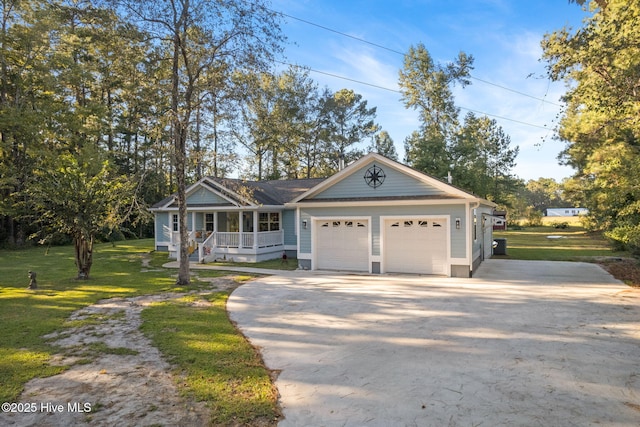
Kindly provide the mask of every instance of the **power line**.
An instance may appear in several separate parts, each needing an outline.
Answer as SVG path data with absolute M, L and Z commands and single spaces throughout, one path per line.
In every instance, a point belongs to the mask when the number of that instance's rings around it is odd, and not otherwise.
M 345 37 L 350 38 L 359 42 L 379 48 L 404 57 L 405 53 L 399 51 L 367 40 L 359 37 L 353 36 L 349 34 L 300 18 L 278 11 L 267 9 L 274 13 L 313 26 L 317 27 L 326 31 L 332 32 Z M 560 107 L 563 105 L 538 97 L 492 82 L 470 75 L 471 78 L 485 84 L 489 85 L 523 96 L 556 106 Z
M 397 89 L 393 89 L 378 85 L 347 77 L 323 71 L 313 69 L 307 66 L 303 66 L 276 60 L 274 61 L 278 63 L 289 66 L 332 77 L 352 82 L 371 87 L 400 94 L 403 93 Z M 461 106 L 458 106 L 460 109 L 479 114 L 528 126 L 546 130 L 550 130 L 548 127 L 534 124 L 506 117 L 484 112 L 477 110 Z

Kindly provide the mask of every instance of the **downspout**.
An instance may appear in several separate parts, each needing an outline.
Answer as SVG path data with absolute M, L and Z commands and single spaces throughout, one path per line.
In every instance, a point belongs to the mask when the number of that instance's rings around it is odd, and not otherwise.
M 469 267 L 471 275 L 473 275 L 473 236 L 473 230 L 470 228 L 474 226 L 473 219 L 473 209 L 477 209 L 480 205 L 480 201 L 473 202 L 469 202 L 467 212 L 467 228 L 468 250 L 468 257 Z

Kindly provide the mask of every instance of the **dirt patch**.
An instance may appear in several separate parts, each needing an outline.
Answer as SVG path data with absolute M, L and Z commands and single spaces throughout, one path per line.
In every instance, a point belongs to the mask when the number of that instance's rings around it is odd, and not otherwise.
M 192 401 L 180 396 L 174 382 L 170 364 L 165 361 L 160 353 L 139 330 L 142 323 L 141 311 L 152 303 L 174 299 L 188 294 L 167 293 L 163 294 L 104 300 L 73 313 L 68 320 L 72 327 L 44 337 L 65 350 L 53 357 L 53 363 L 72 367 L 61 374 L 46 378 L 36 378 L 27 383 L 19 401 L 19 412 L 0 412 L 0 425 L 15 426 L 78 426 L 153 425 L 192 426 L 208 425 L 211 413 L 204 403 Z M 230 277 L 210 279 L 211 287 L 206 290 L 188 293 L 204 295 L 237 287 L 237 282 Z
M 640 264 L 638 260 L 631 258 L 607 258 L 609 259 L 599 260 L 599 264 L 612 275 L 617 279 L 622 281 L 631 286 L 640 287 Z

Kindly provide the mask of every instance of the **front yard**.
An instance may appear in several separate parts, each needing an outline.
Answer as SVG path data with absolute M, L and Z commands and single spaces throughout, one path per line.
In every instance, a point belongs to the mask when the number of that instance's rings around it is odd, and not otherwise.
M 56 366 L 52 361 L 56 356 L 67 351 L 42 337 L 57 332 L 69 334 L 77 324 L 67 320 L 73 312 L 108 298 L 128 298 L 142 295 L 174 293 L 179 294 L 210 289 L 211 283 L 206 279 L 229 274 L 224 272 L 198 271 L 190 287 L 175 287 L 174 271 L 160 268 L 167 259 L 166 254 L 151 252 L 153 240 L 141 240 L 96 245 L 91 280 L 76 281 L 72 247 L 33 248 L 24 250 L 0 251 L 0 334 L 0 402 L 18 402 L 26 382 L 34 378 L 52 376 L 68 370 L 70 366 Z M 205 301 L 195 309 L 179 297 L 146 309 L 142 312 L 143 330 L 161 350 L 165 358 L 175 366 L 174 379 L 184 395 L 206 402 L 212 413 L 211 422 L 220 425 L 251 424 L 255 421 L 262 425 L 274 423 L 279 413 L 275 389 L 258 353 L 234 327 L 226 316 L 226 302 L 230 289 L 208 291 L 208 296 L 191 296 Z M 29 269 L 37 272 L 38 290 L 27 290 Z M 93 405 L 89 420 L 100 417 L 101 405 Z M 89 363 L 98 356 L 90 352 L 84 352 L 89 355 L 79 359 L 77 363 Z M 93 352 L 114 352 L 106 346 L 95 346 Z M 203 393 L 199 391 L 203 384 L 217 393 Z M 247 280 L 246 276 L 235 280 Z M 131 352 L 123 352 L 124 358 Z

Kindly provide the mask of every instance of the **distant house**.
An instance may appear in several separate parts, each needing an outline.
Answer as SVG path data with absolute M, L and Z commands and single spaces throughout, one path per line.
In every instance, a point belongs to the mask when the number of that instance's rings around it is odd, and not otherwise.
M 584 208 L 570 207 L 568 208 L 550 208 L 546 209 L 546 216 L 551 217 L 562 217 L 575 216 L 584 215 L 588 214 L 588 209 Z
M 493 214 L 492 220 L 493 226 L 493 230 L 506 230 L 507 228 L 507 212 L 505 211 L 494 211 Z
M 397 162 L 371 152 L 327 179 L 285 180 L 255 182 L 207 177 L 200 180 L 187 189 L 189 249 L 194 261 L 207 262 L 222 259 L 253 262 L 279 257 L 285 252 L 291 257 L 297 257 L 300 268 L 314 270 L 344 270 L 369 273 L 412 273 L 470 277 L 483 259 L 491 256 L 493 243 L 491 220 L 495 204 Z M 177 257 L 179 246 L 178 204 L 174 195 L 154 204 L 156 249 L 168 251 L 173 258 Z

